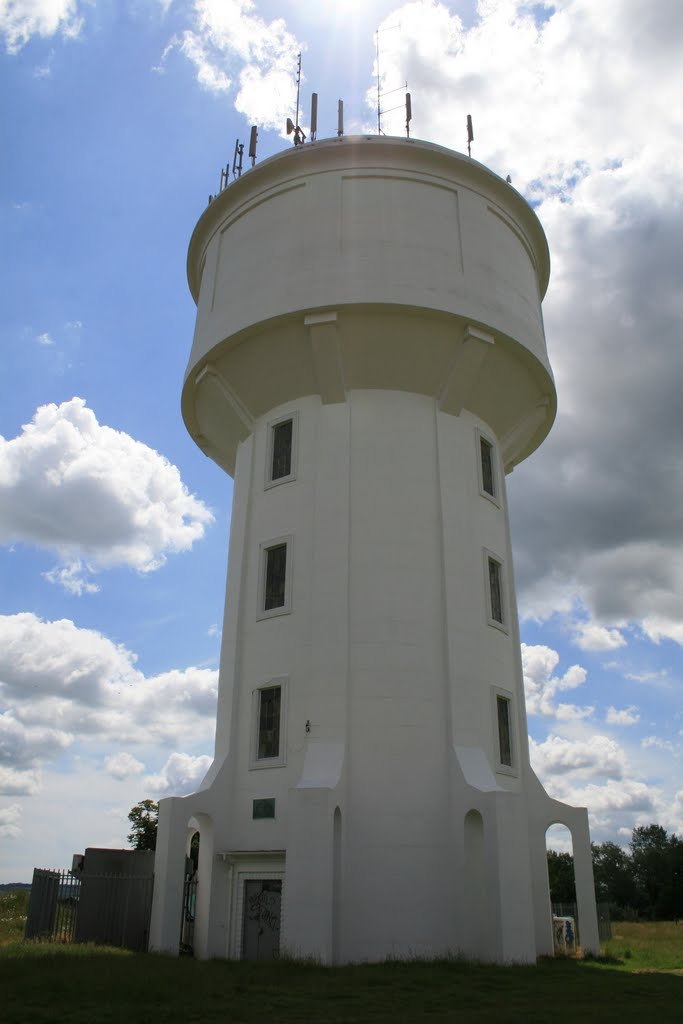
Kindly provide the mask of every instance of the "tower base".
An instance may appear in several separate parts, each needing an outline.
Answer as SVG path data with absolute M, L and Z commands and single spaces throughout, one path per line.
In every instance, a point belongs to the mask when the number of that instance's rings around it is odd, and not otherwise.
M 387 837 L 386 846 L 368 845 L 345 807 L 345 772 L 338 760 L 338 751 L 311 741 L 299 785 L 289 791 L 285 849 L 236 849 L 222 778 L 231 769 L 227 761 L 206 788 L 188 797 L 161 800 L 149 949 L 175 956 L 179 950 L 188 836 L 200 832 L 198 880 L 193 951 L 198 958 L 266 959 L 289 955 L 331 964 L 452 956 L 499 964 L 534 963 L 539 956 L 553 955 L 552 920 L 548 881 L 545 832 L 551 824 L 565 824 L 572 836 L 577 899 L 579 943 L 584 955 L 600 953 L 587 812 L 551 799 L 532 772 L 523 794 L 500 789 L 479 748 L 455 748 L 451 758 L 451 803 L 430 833 L 439 832 L 441 841 L 402 847 Z

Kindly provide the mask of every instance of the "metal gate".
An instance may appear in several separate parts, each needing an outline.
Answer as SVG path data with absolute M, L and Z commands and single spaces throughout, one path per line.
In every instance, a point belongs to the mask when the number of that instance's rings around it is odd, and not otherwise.
M 60 942 L 90 942 L 142 951 L 147 950 L 153 890 L 153 876 L 98 875 L 80 875 L 67 871 L 34 869 L 24 938 Z

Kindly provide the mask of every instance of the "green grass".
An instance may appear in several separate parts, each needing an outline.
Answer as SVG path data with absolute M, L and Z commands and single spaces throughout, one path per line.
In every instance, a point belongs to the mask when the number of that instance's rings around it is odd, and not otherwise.
M 616 966 L 623 970 L 683 970 L 683 923 L 665 922 L 615 922 L 612 926 L 612 939 L 603 948 L 604 956 L 610 961 L 617 961 Z
M 29 890 L 17 890 L 0 891 L 0 945 L 9 942 L 13 942 L 23 938 L 29 895 Z
M 683 970 L 683 925 L 617 925 L 607 952 L 613 961 L 543 960 L 538 967 L 493 967 L 454 961 L 391 963 L 330 969 L 299 961 L 258 964 L 166 958 L 95 947 L 16 942 L 0 947 L 0 1018 L 4 1024 L 226 1024 L 397 1024 L 461 1022 L 512 1022 L 560 1024 L 577 1020 L 627 1022 L 649 1020 L 679 1022 L 683 1015 L 683 976 L 653 972 L 657 963 L 662 971 Z

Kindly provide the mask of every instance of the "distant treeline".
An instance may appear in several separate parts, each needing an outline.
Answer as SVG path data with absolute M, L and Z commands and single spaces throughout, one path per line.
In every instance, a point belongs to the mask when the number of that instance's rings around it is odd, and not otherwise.
M 683 840 L 656 824 L 634 828 L 628 850 L 612 842 L 592 845 L 596 900 L 609 904 L 611 919 L 616 920 L 674 920 L 683 917 Z M 575 903 L 573 858 L 571 854 L 548 851 L 548 859 L 551 899 L 554 903 Z

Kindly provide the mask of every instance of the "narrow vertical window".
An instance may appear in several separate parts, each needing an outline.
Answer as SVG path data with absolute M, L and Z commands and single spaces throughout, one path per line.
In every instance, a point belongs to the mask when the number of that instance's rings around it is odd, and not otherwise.
M 499 694 L 496 696 L 499 762 L 501 766 L 508 767 L 512 767 L 512 751 L 511 728 L 510 700 Z
M 281 702 L 281 686 L 275 686 L 262 689 L 259 692 L 257 760 L 276 758 L 280 756 L 280 724 Z
M 284 607 L 286 602 L 287 543 L 282 543 L 266 549 L 264 599 L 263 610 L 268 611 Z
M 293 419 L 287 419 L 276 424 L 271 428 L 272 432 L 271 444 L 272 448 L 270 474 L 271 481 L 277 481 L 292 475 L 292 468 Z
M 265 462 L 265 489 L 297 479 L 296 478 L 297 444 L 298 430 L 298 415 L 296 411 L 270 422 L 267 427 Z
M 496 497 L 495 490 L 494 468 L 493 461 L 493 448 L 492 444 L 480 435 L 480 449 L 481 471 L 482 488 L 485 493 L 492 497 Z
M 257 619 L 263 619 L 291 613 L 291 601 L 293 558 L 293 536 L 287 536 L 272 539 L 260 545 L 258 566 Z
M 287 741 L 287 677 L 280 677 L 266 682 L 252 691 L 252 697 L 249 760 L 249 769 L 268 769 L 282 766 L 286 763 Z M 255 804 L 261 805 L 260 813 L 254 813 L 254 818 L 273 817 L 273 813 L 268 813 L 266 805 L 270 803 L 274 806 L 274 798 L 257 798 Z
M 490 603 L 490 616 L 493 621 L 503 625 L 504 621 L 502 589 L 502 568 L 500 563 L 489 556 L 488 561 L 489 593 Z

